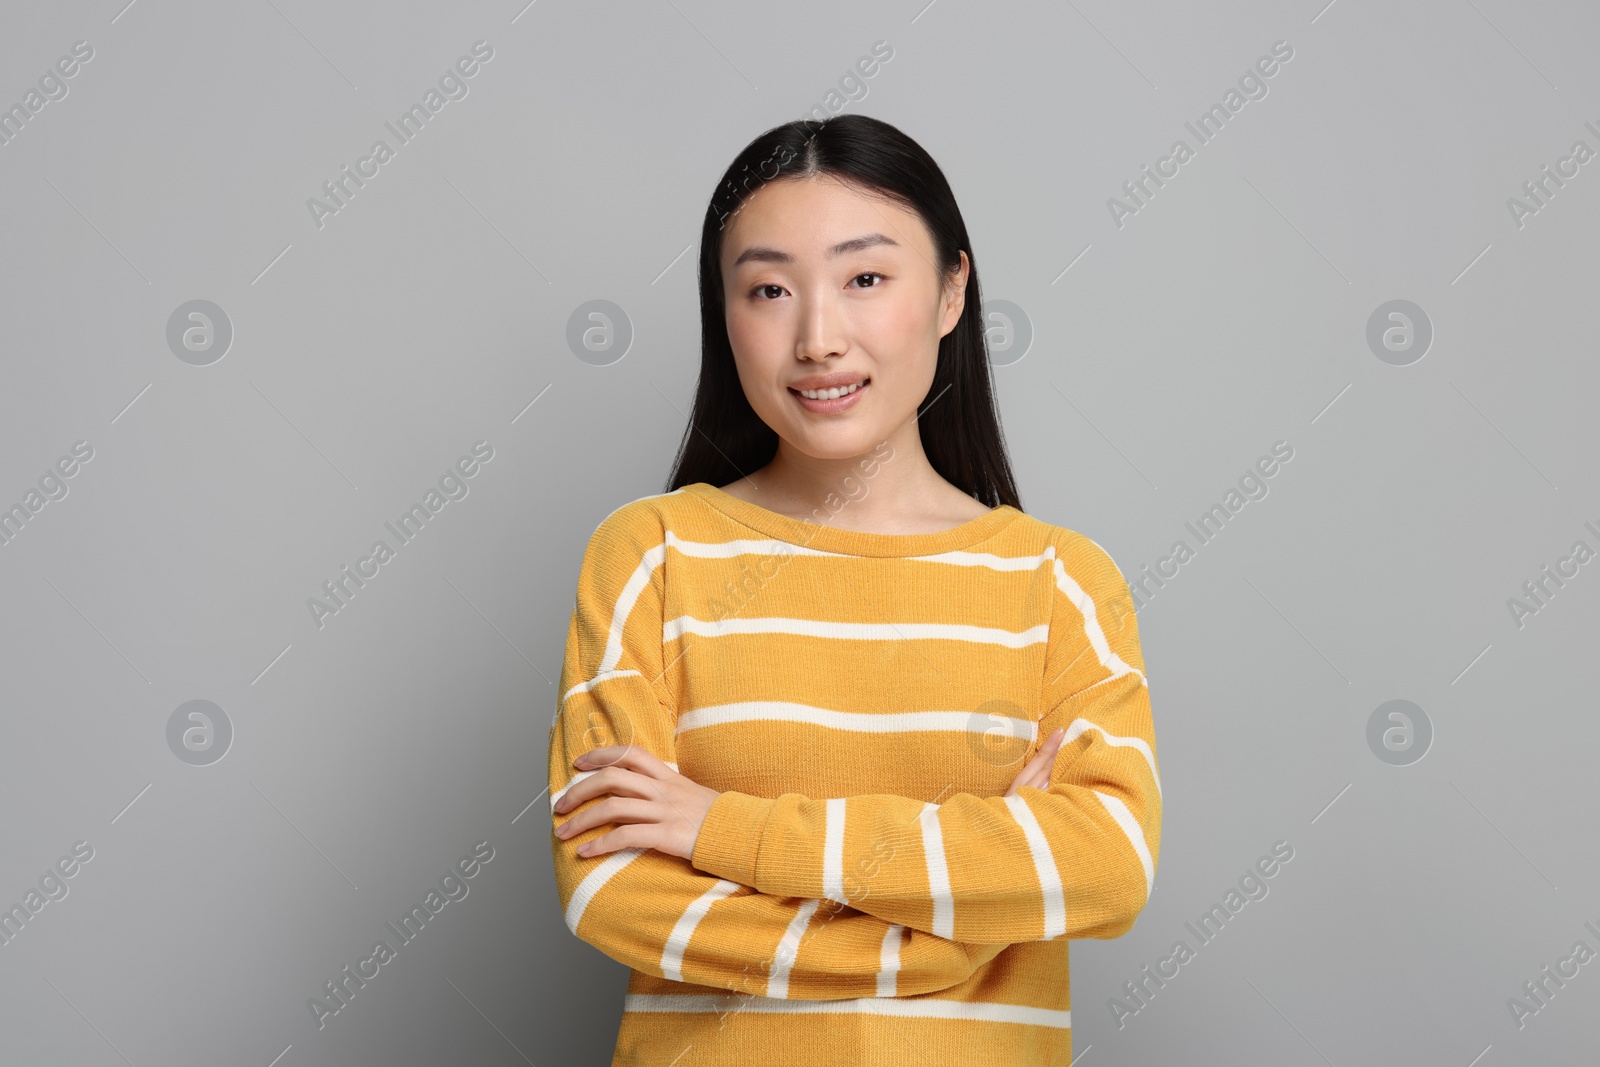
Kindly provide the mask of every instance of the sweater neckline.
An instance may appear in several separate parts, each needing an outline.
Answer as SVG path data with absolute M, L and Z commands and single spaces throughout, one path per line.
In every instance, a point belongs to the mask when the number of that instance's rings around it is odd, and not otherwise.
M 931 554 L 965 548 L 988 538 L 1024 513 L 1008 504 L 999 505 L 983 515 L 942 531 L 908 534 L 890 534 L 851 530 L 793 518 L 752 503 L 705 482 L 696 482 L 682 487 L 712 507 L 744 525 L 785 542 L 828 552 L 875 557 L 905 557 Z

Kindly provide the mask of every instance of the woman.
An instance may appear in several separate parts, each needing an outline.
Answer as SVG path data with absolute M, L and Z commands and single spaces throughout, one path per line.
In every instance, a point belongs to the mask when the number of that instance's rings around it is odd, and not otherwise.
M 591 536 L 580 573 L 549 752 L 555 874 L 569 929 L 633 970 L 613 1063 L 714 1065 L 1067 1064 L 1071 1059 L 1068 939 L 1124 934 L 1148 898 L 1159 850 L 1161 802 L 1148 693 L 1129 590 L 1113 562 L 1090 538 L 1022 512 L 991 397 L 976 270 L 961 215 L 939 167 L 917 144 L 886 122 L 852 115 L 781 125 L 751 142 L 729 168 L 704 220 L 701 243 L 702 362 L 697 394 L 668 491 L 618 507 Z

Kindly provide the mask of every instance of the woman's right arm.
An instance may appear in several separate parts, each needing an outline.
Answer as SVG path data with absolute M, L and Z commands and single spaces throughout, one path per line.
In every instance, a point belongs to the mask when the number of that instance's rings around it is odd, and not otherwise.
M 637 971 L 674 980 L 776 998 L 821 999 L 907 996 L 942 990 L 962 982 L 1007 946 L 1003 944 L 967 945 L 882 919 L 832 901 L 772 896 L 696 869 L 688 860 L 650 849 L 628 848 L 590 858 L 575 854 L 578 846 L 615 828 L 604 824 L 564 840 L 553 835 L 552 848 L 558 891 L 572 933 Z M 576 772 L 572 761 L 586 751 L 606 745 L 634 743 L 675 768 L 673 695 L 662 679 L 662 563 L 666 548 L 649 516 L 626 507 L 609 515 L 590 539 L 581 569 L 562 670 L 560 703 L 549 738 L 549 798 L 552 806 L 569 786 L 594 771 Z M 562 816 L 570 816 L 605 798 L 602 793 Z

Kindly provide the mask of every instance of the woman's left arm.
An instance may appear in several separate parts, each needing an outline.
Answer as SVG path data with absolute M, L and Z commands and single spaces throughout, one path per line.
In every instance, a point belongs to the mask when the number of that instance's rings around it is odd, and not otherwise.
M 1053 565 L 1056 597 L 1046 658 L 1041 743 L 1059 726 L 1067 731 L 1046 789 L 1024 786 L 1004 797 L 957 794 L 938 805 L 888 793 L 815 800 L 792 792 L 772 799 L 725 791 L 711 804 L 695 840 L 692 861 L 696 868 L 775 896 L 832 899 L 888 921 L 971 945 L 1071 938 L 1114 938 L 1130 930 L 1150 893 L 1159 852 L 1162 803 L 1147 682 L 1129 588 L 1110 557 L 1092 541 L 1075 533 L 1059 542 Z M 846 896 L 845 874 L 871 868 L 871 878 L 850 880 L 858 895 Z

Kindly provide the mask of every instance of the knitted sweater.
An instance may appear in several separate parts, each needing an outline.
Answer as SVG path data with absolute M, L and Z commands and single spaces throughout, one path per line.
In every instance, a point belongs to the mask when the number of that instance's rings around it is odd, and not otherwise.
M 637 846 L 583 858 L 574 849 L 619 827 L 613 822 L 552 843 L 555 877 L 569 929 L 631 970 L 613 1065 L 883 1067 L 1066 1065 L 1071 1061 L 1069 939 L 1117 937 L 1129 930 L 1149 896 L 1159 851 L 1162 802 L 1146 680 L 1129 589 L 1111 558 L 1089 538 L 1005 505 L 941 533 L 879 534 L 789 518 L 702 482 L 620 506 L 595 529 L 582 560 L 549 745 L 550 804 L 594 770 L 577 772 L 571 761 L 593 747 L 634 743 L 719 795 L 702 824 L 690 860 Z M 1058 725 L 1066 730 L 1048 788 L 1005 789 Z M 606 797 L 552 817 L 552 827 Z

